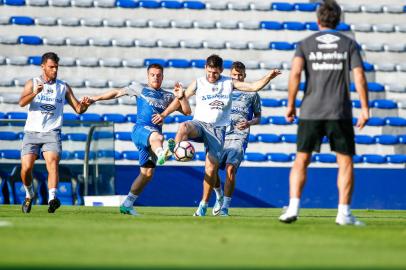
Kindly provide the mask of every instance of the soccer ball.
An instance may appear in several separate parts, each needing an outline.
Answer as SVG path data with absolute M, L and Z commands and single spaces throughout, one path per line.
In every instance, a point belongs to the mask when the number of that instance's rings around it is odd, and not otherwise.
M 182 141 L 178 143 L 177 143 L 174 149 L 174 156 L 177 161 L 185 162 L 188 161 L 192 160 L 194 158 L 195 150 L 193 146 L 190 142 L 186 141 Z

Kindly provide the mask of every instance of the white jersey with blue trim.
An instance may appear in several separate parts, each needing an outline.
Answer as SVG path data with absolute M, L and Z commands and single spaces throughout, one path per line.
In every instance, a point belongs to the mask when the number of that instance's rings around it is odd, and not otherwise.
M 233 83 L 231 77 L 221 76 L 219 80 L 214 83 L 211 83 L 207 81 L 206 77 L 201 77 L 196 80 L 196 106 L 194 116 L 194 120 L 196 120 L 207 123 L 212 124 L 215 126 L 226 126 L 230 123 L 231 101 L 231 94 L 233 90 Z
M 41 132 L 48 132 L 54 130 L 61 129 L 63 122 L 63 110 L 65 102 L 65 98 L 67 89 L 66 83 L 60 80 L 56 80 L 51 83 L 44 83 L 44 88 L 32 101 L 29 105 L 27 118 L 24 131 Z M 39 77 L 32 78 L 33 84 L 33 90 L 43 80 Z

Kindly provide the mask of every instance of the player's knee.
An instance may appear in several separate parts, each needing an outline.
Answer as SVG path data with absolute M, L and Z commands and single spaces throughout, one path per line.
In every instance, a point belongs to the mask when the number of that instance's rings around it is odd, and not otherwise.
M 33 170 L 34 164 L 29 162 L 23 162 L 21 168 L 21 173 L 25 173 L 23 174 L 29 173 Z
M 298 167 L 302 167 L 300 168 L 307 167 L 309 165 L 311 160 L 310 161 L 310 156 L 306 155 L 304 155 L 298 154 L 296 157 L 295 161 L 295 165 Z
M 190 129 L 189 130 L 189 125 L 187 123 L 183 122 L 184 123 L 180 123 L 179 126 L 178 132 L 182 134 L 188 134 Z
M 227 179 L 232 179 L 233 182 L 235 177 L 235 172 L 236 170 L 234 165 L 229 165 L 226 167 L 227 177 L 228 175 Z
M 163 142 L 164 138 L 165 137 L 161 134 L 157 132 L 154 132 L 151 136 L 150 140 L 152 141 Z
M 152 179 L 153 175 L 153 171 L 151 170 L 146 170 L 142 172 L 141 171 L 141 176 L 142 176 L 144 180 L 149 181 Z

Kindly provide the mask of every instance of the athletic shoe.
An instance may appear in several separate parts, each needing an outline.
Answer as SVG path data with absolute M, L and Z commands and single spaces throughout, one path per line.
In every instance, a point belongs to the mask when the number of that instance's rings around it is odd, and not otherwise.
M 294 222 L 298 219 L 298 216 L 296 215 L 292 215 L 289 213 L 285 213 L 283 214 L 279 217 L 279 221 L 283 222 L 284 223 L 289 223 L 287 224 Z
M 59 199 L 55 197 L 54 199 L 50 200 L 48 204 L 49 204 L 48 213 L 54 213 L 56 210 L 57 209 L 61 206 L 61 203 Z
M 221 198 L 216 199 L 215 205 L 214 205 L 212 210 L 212 214 L 215 216 L 219 215 L 220 211 L 224 201 L 224 196 L 219 197 Z
M 205 216 L 207 211 L 207 205 L 199 205 L 198 209 L 197 209 L 193 215 L 194 216 Z
M 165 150 L 161 152 L 161 153 L 158 157 L 157 162 L 159 165 L 163 165 L 169 158 L 171 156 L 169 148 L 166 148 Z
M 174 153 L 174 151 L 176 144 L 175 140 L 173 138 L 169 138 L 167 142 L 168 142 L 168 148 L 171 153 Z
M 30 213 L 32 205 L 33 199 L 31 198 L 25 198 L 25 199 L 22 205 L 22 212 L 25 213 Z
M 361 226 L 365 226 L 365 223 L 362 222 L 356 219 L 356 217 L 351 214 L 347 215 L 342 214 L 338 214 L 336 218 L 336 224 L 339 225 L 345 226 L 346 225 Z
M 120 205 L 119 209 L 120 213 L 134 216 L 139 216 L 139 215 L 133 207 L 125 207 L 124 205 Z
M 229 216 L 228 209 L 229 208 L 221 208 L 220 212 L 219 213 L 220 217 L 228 217 Z

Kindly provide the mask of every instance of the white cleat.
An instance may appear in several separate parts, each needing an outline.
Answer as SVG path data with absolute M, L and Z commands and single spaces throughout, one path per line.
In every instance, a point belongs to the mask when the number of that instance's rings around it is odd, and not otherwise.
M 140 216 L 139 215 L 133 207 L 126 207 L 123 205 L 121 205 L 119 209 L 120 211 L 120 213 L 128 215 L 136 216 Z
M 336 224 L 339 225 L 344 226 L 348 225 L 357 226 L 363 226 L 367 225 L 365 223 L 360 221 L 356 219 L 356 217 L 351 214 L 347 215 L 342 214 L 338 214 L 336 218 Z
M 284 223 L 288 223 L 287 224 L 295 222 L 298 218 L 298 216 L 297 215 L 293 215 L 287 212 L 283 214 L 279 217 L 279 221 Z
M 222 207 L 224 200 L 224 196 L 221 196 L 218 200 L 217 198 L 214 207 L 213 205 L 212 214 L 214 216 L 216 216 L 220 214 L 220 211 Z

